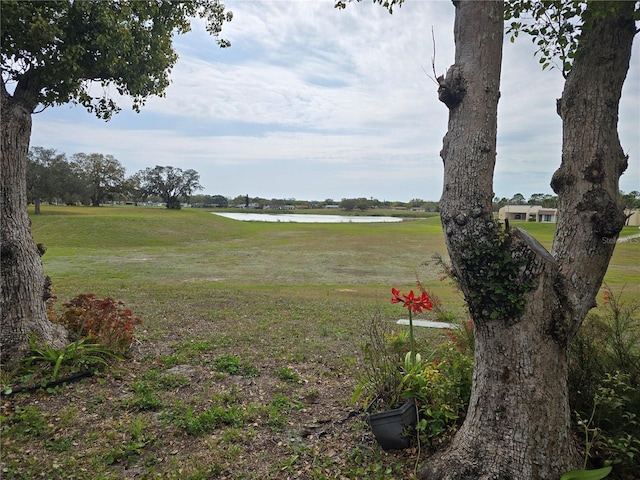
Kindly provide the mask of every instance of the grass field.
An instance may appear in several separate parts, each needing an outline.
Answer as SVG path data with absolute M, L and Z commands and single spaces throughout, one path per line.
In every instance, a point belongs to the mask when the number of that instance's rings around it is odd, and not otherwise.
M 441 288 L 439 269 L 432 260 L 434 254 L 447 256 L 438 216 L 391 224 L 296 224 L 241 222 L 218 217 L 198 208 L 172 211 L 161 208 L 108 207 L 94 208 L 44 207 L 42 216 L 32 216 L 34 238 L 48 249 L 43 259 L 47 273 L 53 278 L 58 294 L 69 296 L 88 289 L 99 295 L 111 295 L 137 302 L 137 296 L 154 289 L 171 285 L 184 291 L 233 287 L 275 290 L 288 288 L 333 292 L 336 286 L 347 286 L 358 289 L 358 296 L 386 299 L 390 286 L 411 286 L 417 275 L 433 288 Z M 640 274 L 640 246 L 636 243 L 617 245 L 606 280 L 614 290 L 626 284 L 636 284 Z M 548 248 L 553 238 L 553 224 L 522 223 L 518 225 L 525 228 Z M 637 233 L 637 229 L 628 226 L 621 235 Z M 431 263 L 431 269 L 420 266 L 425 262 Z
M 401 223 L 357 224 L 246 223 L 222 218 L 200 209 L 172 211 L 161 208 L 111 207 L 89 208 L 43 206 L 43 215 L 31 216 L 34 239 L 48 249 L 42 261 L 61 302 L 87 292 L 124 300 L 144 321 L 131 357 L 106 374 L 48 392 L 3 398 L 3 478 L 148 479 L 381 478 L 408 478 L 420 454 L 414 450 L 386 453 L 377 448 L 363 420 L 348 402 L 355 384 L 354 368 L 368 323 L 376 313 L 391 321 L 404 313 L 390 303 L 390 288 L 412 289 L 417 275 L 459 318 L 465 318 L 463 301 L 432 259 L 433 254 L 447 255 L 438 216 L 415 217 Z M 626 298 L 639 297 L 640 243 L 618 244 L 605 280 L 615 293 L 623 289 Z M 547 247 L 552 243 L 553 224 L 521 224 Z M 440 331 L 420 330 L 421 342 L 436 341 Z M 205 428 L 204 419 L 216 417 L 212 428 Z M 623 234 L 638 233 L 629 227 Z M 236 365 L 233 371 L 220 365 Z

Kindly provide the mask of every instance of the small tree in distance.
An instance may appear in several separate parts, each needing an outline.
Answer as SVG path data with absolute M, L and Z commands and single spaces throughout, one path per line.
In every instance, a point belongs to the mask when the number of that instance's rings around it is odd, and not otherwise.
M 137 173 L 136 177 L 139 182 L 139 196 L 143 199 L 156 195 L 160 197 L 165 202 L 167 209 L 181 209 L 180 199 L 187 200 L 196 191 L 203 190 L 199 182 L 199 173 L 192 169 L 182 170 L 182 169 L 170 166 L 156 166 L 154 167 L 145 169 Z
M 94 207 L 99 207 L 106 199 L 111 199 L 116 195 L 123 192 L 125 185 L 125 168 L 121 163 L 111 155 L 105 155 L 97 153 L 88 154 L 78 153 L 72 156 L 71 167 L 77 177 L 82 182 L 84 193 L 84 202 L 89 203 Z
M 34 147 L 29 151 L 26 172 L 26 180 L 28 200 L 34 202 L 36 215 L 40 214 L 40 206 L 42 201 L 52 201 L 69 197 L 69 194 L 74 193 L 78 185 L 64 153 L 59 153 L 53 149 L 46 149 L 42 147 Z

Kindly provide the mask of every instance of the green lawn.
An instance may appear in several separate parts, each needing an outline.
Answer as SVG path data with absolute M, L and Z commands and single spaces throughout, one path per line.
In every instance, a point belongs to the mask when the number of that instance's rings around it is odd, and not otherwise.
M 43 260 L 47 274 L 52 277 L 57 292 L 67 296 L 88 290 L 100 295 L 129 297 L 141 289 L 148 291 L 170 285 L 184 289 L 240 287 L 279 289 L 290 287 L 330 291 L 336 286 L 358 288 L 358 296 L 386 298 L 390 286 L 406 287 L 412 285 L 417 275 L 431 287 L 441 288 L 439 267 L 431 260 L 434 254 L 447 256 L 438 216 L 408 220 L 402 223 L 362 224 L 306 224 L 243 222 L 222 218 L 200 209 L 186 209 L 175 211 L 159 208 L 115 207 L 45 207 L 41 216 L 31 216 L 34 239 L 48 248 Z M 640 277 L 640 244 L 618 244 L 605 280 L 615 290 L 628 283 L 626 290 L 632 290 Z M 555 227 L 550 224 L 522 223 L 517 225 L 527 230 L 549 249 Z M 637 229 L 628 226 L 621 235 L 637 233 Z
M 460 295 L 442 275 L 433 254 L 447 256 L 438 216 L 413 217 L 401 223 L 341 224 L 247 223 L 222 218 L 200 209 L 171 210 L 139 207 L 44 207 L 40 216 L 31 215 L 33 236 L 48 249 L 42 260 L 61 303 L 82 292 L 122 299 L 145 322 L 136 330 L 138 339 L 129 358 L 96 377 L 46 392 L 13 395 L 2 400 L 2 449 L 0 465 L 3 479 L 173 479 L 177 480 L 234 479 L 372 479 L 407 478 L 425 459 L 425 451 L 385 452 L 376 447 L 363 417 L 349 401 L 357 381 L 358 359 L 371 319 L 376 315 L 392 324 L 406 312 L 390 302 L 392 286 L 407 292 L 419 277 L 462 321 L 466 312 Z M 615 292 L 624 288 L 625 299 L 638 297 L 640 243 L 617 245 L 606 280 Z M 520 224 L 548 247 L 553 237 L 553 225 Z M 437 342 L 446 331 L 417 328 L 419 346 Z

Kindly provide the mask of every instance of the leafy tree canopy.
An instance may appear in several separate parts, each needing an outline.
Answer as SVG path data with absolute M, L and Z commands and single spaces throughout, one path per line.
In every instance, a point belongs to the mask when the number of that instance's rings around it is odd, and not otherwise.
M 66 196 L 67 192 L 73 188 L 74 181 L 72 171 L 64 153 L 59 153 L 53 149 L 47 149 L 40 147 L 34 147 L 29 152 L 27 162 L 26 175 L 27 195 L 36 205 L 36 214 L 40 214 L 40 202 L 43 200 L 51 201 Z
M 536 52 L 543 70 L 548 69 L 559 68 L 565 79 L 571 68 L 584 22 L 589 22 L 598 17 L 614 12 L 617 7 L 614 2 L 598 2 L 600 8 L 592 8 L 587 11 L 587 1 L 567 0 L 510 0 L 505 2 L 504 18 L 507 23 L 506 32 L 510 37 L 510 42 L 514 42 L 521 32 L 529 35 L 538 48 Z M 401 7 L 405 0 L 372 0 L 383 7 L 391 14 L 394 7 Z M 335 8 L 344 9 L 348 3 L 357 2 L 362 0 L 335 0 L 334 4 Z M 640 19 L 640 8 L 636 8 L 634 17 L 636 21 Z
M 116 159 L 111 155 L 105 155 L 97 153 L 87 154 L 81 153 L 77 153 L 72 156 L 72 168 L 74 172 L 81 181 L 88 196 L 93 206 L 98 206 L 108 198 L 124 190 L 125 178 L 125 169 L 121 162 Z
M 512 0 L 505 3 L 505 19 L 508 23 L 506 30 L 512 44 L 521 32 L 528 34 L 539 49 L 535 51 L 543 70 L 547 68 L 558 68 L 566 78 L 571 69 L 584 24 L 602 16 L 614 13 L 618 7 L 615 2 L 590 2 L 597 4 L 597 8 L 587 8 L 587 1 L 565 0 Z M 635 20 L 640 19 L 640 9 L 636 8 L 634 15 Z
M 199 175 L 195 170 L 191 169 L 183 170 L 179 168 L 168 166 L 157 166 L 153 168 L 147 168 L 137 173 L 136 176 L 140 186 L 139 191 L 141 197 L 145 198 L 155 195 L 161 197 L 169 209 L 180 209 L 180 198 L 187 198 L 194 192 L 203 189 L 199 182 Z
M 15 84 L 14 97 L 33 113 L 38 104 L 44 107 L 72 102 L 83 106 L 90 112 L 106 120 L 119 110 L 109 91 L 109 86 L 114 86 L 118 94 L 130 96 L 133 102 L 133 109 L 138 111 L 149 95 L 161 96 L 169 83 L 169 74 L 178 57 L 172 46 L 172 35 L 189 32 L 192 18 L 198 17 L 206 19 L 208 32 L 215 36 L 220 47 L 228 47 L 229 42 L 218 37 L 224 21 L 231 21 L 232 15 L 219 0 L 199 0 L 176 2 L 166 0 L 146 1 L 97 1 L 79 0 L 37 1 L 3 0 L 0 24 L 0 46 L 3 89 L 7 90 L 7 84 Z M 102 88 L 92 88 L 92 82 L 99 82 Z

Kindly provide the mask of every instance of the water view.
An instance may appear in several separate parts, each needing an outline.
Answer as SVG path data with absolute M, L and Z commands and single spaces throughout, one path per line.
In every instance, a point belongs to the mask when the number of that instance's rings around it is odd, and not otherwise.
M 375 216 L 354 216 L 332 215 L 304 214 L 269 214 L 247 213 L 213 213 L 216 215 L 240 221 L 282 222 L 287 223 L 379 223 L 402 222 L 402 218 L 395 217 Z

